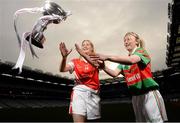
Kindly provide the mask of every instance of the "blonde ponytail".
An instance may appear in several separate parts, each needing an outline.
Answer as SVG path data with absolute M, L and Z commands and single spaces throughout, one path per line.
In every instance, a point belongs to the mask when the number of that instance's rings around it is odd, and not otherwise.
M 145 48 L 145 43 L 143 39 L 139 39 L 138 43 L 139 41 L 138 47 Z

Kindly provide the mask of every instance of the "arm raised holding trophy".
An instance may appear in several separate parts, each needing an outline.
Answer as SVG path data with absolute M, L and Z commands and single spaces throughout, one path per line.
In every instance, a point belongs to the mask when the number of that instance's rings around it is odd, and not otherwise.
M 28 8 L 24 8 L 16 11 L 14 15 L 14 27 L 18 41 L 20 48 L 20 53 L 17 61 L 13 69 L 18 69 L 19 73 L 23 72 L 22 71 L 22 67 L 25 59 L 25 55 L 26 47 L 29 45 L 33 58 L 34 56 L 38 58 L 33 48 L 32 44 L 37 47 L 39 48 L 43 48 L 43 44 L 46 38 L 45 37 L 43 33 L 47 28 L 48 25 L 52 23 L 53 24 L 58 24 L 62 21 L 65 21 L 68 16 L 72 14 L 69 11 L 67 12 L 62 9 L 57 3 L 50 1 L 46 1 L 45 5 L 42 7 Z M 20 39 L 20 37 L 17 30 L 17 18 L 19 14 L 26 13 L 26 12 L 31 13 L 37 13 L 39 12 L 43 14 L 35 23 L 31 31 L 27 32 L 24 32 L 21 37 Z

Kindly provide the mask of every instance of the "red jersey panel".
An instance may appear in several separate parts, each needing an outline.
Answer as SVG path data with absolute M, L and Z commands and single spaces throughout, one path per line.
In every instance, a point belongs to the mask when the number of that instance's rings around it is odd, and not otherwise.
M 85 85 L 90 88 L 95 90 L 99 90 L 100 85 L 99 82 L 100 84 L 99 79 L 99 72 L 98 68 L 97 68 L 93 66 L 89 63 L 84 60 L 80 59 L 73 59 L 72 61 L 74 65 L 75 78 L 77 83 L 77 84 L 81 84 Z

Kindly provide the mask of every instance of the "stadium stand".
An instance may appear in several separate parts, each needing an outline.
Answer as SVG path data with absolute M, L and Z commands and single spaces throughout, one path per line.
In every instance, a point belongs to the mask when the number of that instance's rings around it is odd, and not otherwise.
M 59 105 L 62 105 L 62 102 L 67 102 L 67 100 L 69 100 L 71 89 L 73 85 L 73 80 L 65 78 L 63 78 L 59 76 L 53 76 L 52 74 L 48 73 L 43 73 L 42 71 L 38 70 L 32 70 L 31 68 L 27 67 L 23 67 L 23 71 L 21 74 L 17 74 L 17 71 L 11 69 L 14 65 L 14 63 L 9 62 L 5 61 L 4 63 L 1 59 L 0 64 L 0 98 L 1 96 L 0 103 L 0 107 L 23 107 L 25 104 L 28 108 L 30 106 L 35 107 L 36 106 L 32 104 L 36 104 L 37 108 L 42 106 L 35 103 L 36 101 L 43 104 L 43 105 L 47 105 L 49 103 L 44 103 L 42 102 L 47 102 L 47 100 L 53 100 L 51 101 L 59 100 Z M 57 104 L 55 103 L 51 106 L 53 106 Z
M 168 67 L 173 67 L 175 69 L 180 69 L 180 1 L 178 0 L 173 0 L 172 2 L 168 4 L 168 15 L 169 21 L 167 26 L 168 32 L 167 38 L 167 42 L 166 63 Z
M 161 79 L 168 81 L 166 82 L 171 82 L 171 84 L 169 84 L 165 82 L 162 84 L 165 84 L 166 90 L 163 91 L 164 92 L 166 91 L 167 95 L 168 94 L 174 95 L 173 96 L 178 98 L 180 93 L 178 89 L 180 78 L 180 1 L 178 0 L 171 0 L 173 1 L 168 4 L 168 15 L 169 21 L 167 25 L 168 32 L 167 37 L 167 44 L 166 59 L 166 63 L 168 67 L 168 69 L 163 71 L 163 76 L 165 76 Z
M 0 64 L 0 108 L 16 107 L 17 108 L 30 107 L 35 108 L 63 106 L 68 105 L 69 101 L 70 95 L 71 90 L 74 85 L 74 80 L 62 77 L 59 75 L 55 75 L 47 72 L 45 73 L 41 70 L 36 69 L 34 70 L 26 66 L 23 67 L 23 71 L 21 74 L 17 74 L 13 69 L 12 71 L 12 67 L 15 64 L 10 62 L 5 61 L 4 63 L 1 59 Z M 122 102 L 129 102 L 131 97 L 128 90 L 125 82 L 123 77 L 119 77 L 115 78 L 112 78 L 100 80 L 101 85 L 100 95 L 103 103 Z M 158 82 L 160 86 L 160 90 L 164 97 L 168 100 L 174 98 L 179 98 L 180 94 L 180 90 L 178 89 L 179 85 L 180 77 L 180 71 L 177 71 L 177 69 L 169 68 L 161 71 L 157 71 L 153 73 L 154 79 Z M 173 84 L 168 82 L 173 82 Z
M 26 106 L 27 107 L 41 107 L 48 106 L 46 107 L 58 106 L 62 106 L 62 103 L 67 105 L 67 103 L 69 100 L 71 90 L 74 85 L 74 80 L 68 78 L 62 77 L 59 75 L 53 75 L 52 73 L 46 72 L 45 73 L 41 70 L 36 69 L 34 70 L 27 66 L 23 66 L 23 72 L 20 74 L 17 73 L 17 70 L 13 70 L 14 63 L 7 61 L 3 62 L 1 59 L 0 64 L 0 107 L 17 107 L 17 108 Z M 114 99 L 118 98 L 119 99 L 127 97 L 129 97 L 129 94 L 125 83 L 123 78 L 114 78 L 109 79 L 101 80 L 101 91 L 100 96 L 104 99 L 110 99 L 114 98 Z

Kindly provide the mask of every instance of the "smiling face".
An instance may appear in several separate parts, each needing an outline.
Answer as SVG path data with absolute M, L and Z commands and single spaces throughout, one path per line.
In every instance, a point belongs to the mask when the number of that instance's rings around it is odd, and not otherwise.
M 124 40 L 124 45 L 127 51 L 132 52 L 134 48 L 138 46 L 138 42 L 136 37 L 133 35 L 129 33 L 125 35 Z
M 87 54 L 88 55 L 95 53 L 94 52 L 94 47 L 91 41 L 89 40 L 84 40 L 82 43 L 82 48 L 83 52 Z

